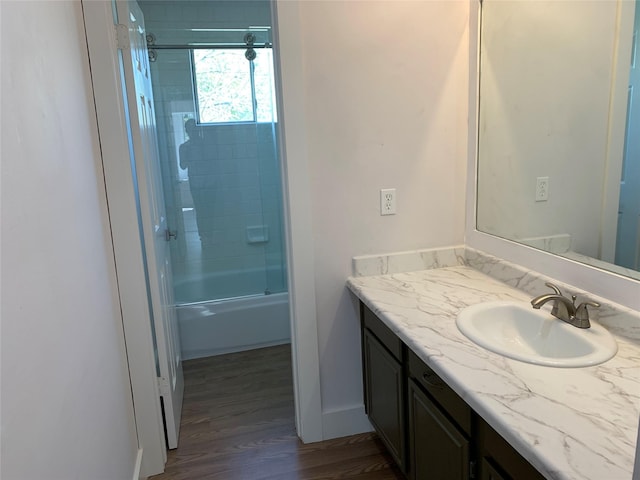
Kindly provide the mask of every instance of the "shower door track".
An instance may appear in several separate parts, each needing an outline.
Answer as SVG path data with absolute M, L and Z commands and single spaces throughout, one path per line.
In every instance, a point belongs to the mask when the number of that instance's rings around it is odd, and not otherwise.
M 162 45 L 152 44 L 148 45 L 148 49 L 155 49 L 160 50 L 164 49 L 183 50 L 208 49 L 245 49 L 249 48 L 253 49 L 260 48 L 272 48 L 272 44 L 270 43 L 248 45 L 244 43 L 233 43 L 229 44 L 215 43 L 198 43 L 200 44 L 166 45 Z
M 236 300 L 256 299 L 268 296 L 273 294 L 257 293 L 259 294 L 252 294 L 221 298 L 213 300 L 206 300 L 193 302 L 179 303 L 175 303 L 175 307 L 187 307 L 203 305 L 218 304 Z

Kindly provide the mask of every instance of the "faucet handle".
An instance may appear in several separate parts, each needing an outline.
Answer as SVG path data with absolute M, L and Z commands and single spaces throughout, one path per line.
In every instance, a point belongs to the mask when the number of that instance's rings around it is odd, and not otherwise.
M 575 321 L 574 325 L 580 328 L 589 328 L 590 326 L 589 312 L 587 306 L 590 306 L 594 308 L 599 308 L 600 304 L 596 302 L 589 301 L 585 301 L 580 304 L 576 309 L 575 317 Z
M 560 295 L 562 295 L 561 291 L 557 286 L 550 282 L 546 282 L 545 285 L 553 290 L 555 294 Z
M 598 308 L 601 306 L 599 303 L 590 301 L 586 301 L 584 302 L 583 302 L 577 307 L 576 312 L 576 318 L 582 319 L 584 318 L 589 319 L 589 315 L 588 311 L 587 306 L 590 306 L 594 308 Z

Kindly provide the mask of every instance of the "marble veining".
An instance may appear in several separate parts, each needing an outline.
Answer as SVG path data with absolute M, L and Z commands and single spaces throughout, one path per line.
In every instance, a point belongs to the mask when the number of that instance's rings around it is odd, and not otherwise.
M 353 276 L 381 275 L 445 267 L 465 264 L 465 246 L 448 247 L 417 250 L 378 255 L 370 255 L 353 257 Z
M 617 355 L 604 364 L 585 368 L 555 368 L 528 364 L 494 354 L 470 341 L 456 328 L 455 319 L 463 308 L 480 302 L 502 300 L 529 302 L 532 296 L 547 290 L 544 286 L 545 277 L 499 261 L 480 252 L 467 248 L 462 256 L 465 265 L 383 275 L 350 277 L 347 286 L 392 329 L 411 349 L 437 372 L 479 414 L 544 475 L 550 479 L 598 480 L 631 479 L 632 475 L 640 411 L 640 353 L 635 326 L 640 323 L 638 312 L 609 304 L 599 318 L 615 336 L 619 347 Z

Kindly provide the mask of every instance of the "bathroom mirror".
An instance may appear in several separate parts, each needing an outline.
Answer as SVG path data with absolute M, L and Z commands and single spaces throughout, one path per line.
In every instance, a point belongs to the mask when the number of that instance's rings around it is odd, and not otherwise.
M 640 33 L 640 1 L 624 0 L 567 1 L 555 0 L 483 0 L 481 18 L 477 201 L 477 230 L 638 279 L 640 267 L 640 57 Z

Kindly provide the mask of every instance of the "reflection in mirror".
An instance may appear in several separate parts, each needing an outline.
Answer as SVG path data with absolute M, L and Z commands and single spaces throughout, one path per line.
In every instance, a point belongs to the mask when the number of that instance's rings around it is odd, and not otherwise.
M 573 1 L 545 0 L 527 1 L 483 0 L 482 7 L 480 66 L 477 225 L 478 230 L 636 278 L 640 278 L 640 121 L 640 57 L 640 33 L 640 1 L 619 0 Z

